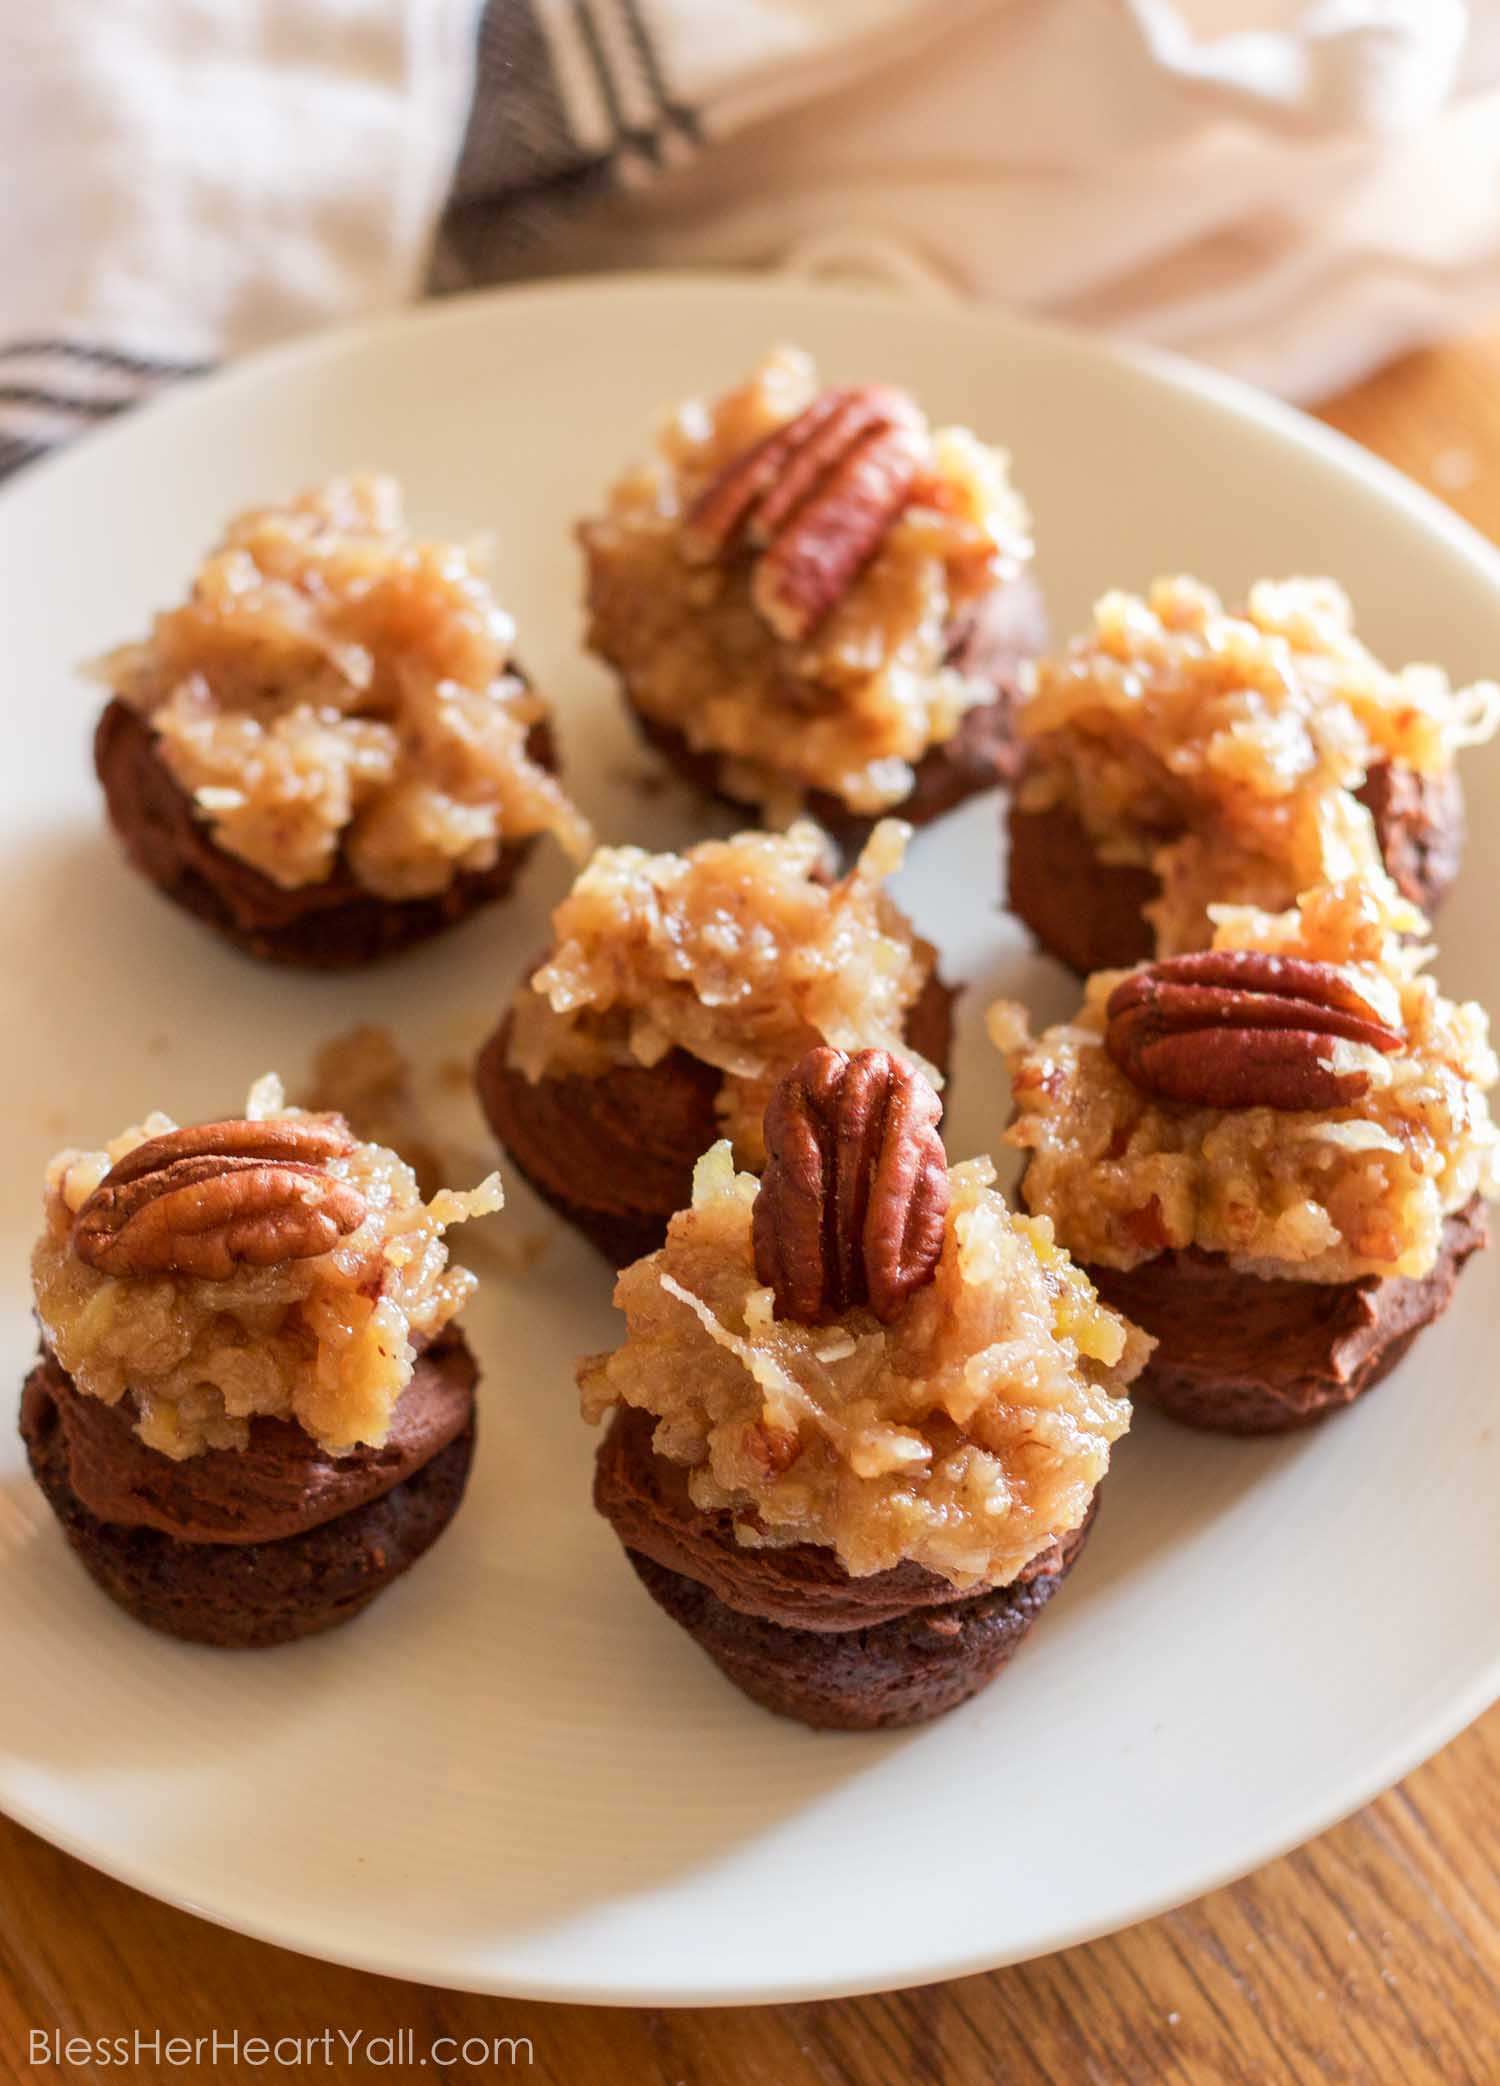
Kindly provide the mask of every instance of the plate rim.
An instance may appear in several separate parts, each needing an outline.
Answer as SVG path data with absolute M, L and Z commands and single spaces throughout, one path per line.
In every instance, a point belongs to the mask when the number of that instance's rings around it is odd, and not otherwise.
M 750 269 L 599 271 L 458 291 L 363 317 L 347 319 L 233 357 L 200 375 L 180 379 L 21 466 L 0 487 L 0 514 L 39 483 L 64 476 L 84 454 L 92 458 L 141 438 L 139 431 L 212 406 L 223 394 L 330 360 L 393 335 L 454 330 L 480 323 L 493 309 L 533 303 L 590 303 L 637 296 L 653 300 L 689 296 L 754 303 L 768 294 L 881 314 L 922 312 L 936 324 L 985 335 L 999 332 L 1087 361 L 1101 360 L 1131 367 L 1168 390 L 1189 392 L 1244 420 L 1267 428 L 1342 468 L 1409 511 L 1500 588 L 1500 547 L 1432 491 L 1354 439 L 1279 396 L 1173 349 L 973 302 L 936 305 L 896 289 L 830 283 Z
M 1454 555 L 1500 599 L 1500 548 L 1432 492 L 1343 433 L 1250 384 L 1171 351 L 980 305 L 926 306 L 899 290 L 829 284 L 747 270 L 597 272 L 475 290 L 344 322 L 262 348 L 157 394 L 87 435 L 22 467 L 0 490 L 0 516 L 85 465 L 92 469 L 196 414 L 218 412 L 224 400 L 368 351 L 394 336 L 483 328 L 497 312 L 532 304 L 589 307 L 623 300 L 755 303 L 769 296 L 876 316 L 922 311 L 935 326 L 1026 341 L 1085 363 L 1126 365 L 1169 393 L 1183 393 L 1323 460 L 1376 502 L 1396 508 Z M 978 1974 L 1078 1946 L 1154 1918 L 1245 1877 L 1343 1822 L 1440 1751 L 1500 1699 L 1500 1641 L 1488 1661 L 1340 1796 L 1337 1810 L 1310 1799 L 1248 1858 L 1235 1855 L 1187 1889 L 1169 1884 L 1128 1913 L 1061 1921 L 1017 1950 L 985 1949 L 924 1966 L 894 1983 L 888 1974 L 701 1984 L 592 1982 L 583 1978 L 452 1973 L 384 1948 L 306 1935 L 292 1915 L 277 1922 L 203 1901 L 152 1879 L 145 1859 L 101 1852 L 81 1833 L 0 1787 L 0 1812 L 49 1844 L 129 1887 L 232 1932 L 321 1961 L 411 1982 L 501 1998 L 605 2006 L 706 2007 L 815 2002 L 916 1987 Z
M 1343 1824 L 1451 1743 L 1500 1700 L 1500 1651 L 1497 1647 L 1490 1676 L 1463 1698 L 1456 1721 L 1435 1713 L 1412 1760 L 1392 1774 L 1377 1769 L 1334 1817 L 1309 1804 L 1323 1822 L 1303 1821 L 1248 1865 L 1235 1858 L 1185 1893 L 1169 1887 L 1123 1921 L 1107 1914 L 1097 1920 L 1058 1923 L 1056 1930 L 1019 1950 L 978 1950 L 972 1956 L 930 1966 L 896 1982 L 882 1975 L 736 1986 L 722 1983 L 708 1986 L 617 1984 L 511 1976 L 502 1984 L 476 1974 L 436 1977 L 426 1966 L 414 1966 L 375 1948 L 348 1947 L 304 1938 L 287 1939 L 287 1929 L 233 1913 L 143 1880 L 128 1861 L 101 1859 L 68 1830 L 56 1830 L 27 1816 L 26 1807 L 0 1801 L 0 1812 L 51 1846 L 118 1882 L 225 1931 L 320 1962 L 411 1984 L 518 2002 L 602 2007 L 723 2009 L 735 2006 L 813 2004 L 919 1989 L 1032 1962 L 1133 1929 L 1243 1880 Z

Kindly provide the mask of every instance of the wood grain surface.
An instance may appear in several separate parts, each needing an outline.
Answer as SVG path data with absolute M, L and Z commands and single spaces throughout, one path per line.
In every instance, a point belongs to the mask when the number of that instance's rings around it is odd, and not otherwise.
M 676 2012 L 587 2009 L 477 1999 L 326 1967 L 217 1930 L 133 1893 L 0 1820 L 0 2077 L 27 2080 L 504 2079 L 514 2074 L 553 2086 L 1027 2086 L 1204 2086 L 1204 2082 L 1334 2081 L 1363 2086 L 1500 2085 L 1500 1708 L 1402 1785 L 1301 1851 L 1202 1901 L 1108 1940 L 982 1977 L 872 1999 L 774 2008 Z M 1327 408 L 1326 418 L 1439 493 L 1481 528 L 1500 538 L 1500 328 L 1473 341 L 1408 359 Z M 180 2049 L 124 2065 L 113 2048 L 80 2062 L 31 2061 L 33 2030 L 90 2040 L 144 2033 L 312 2038 L 341 2029 L 370 2038 L 410 2036 L 401 2046 L 371 2042 L 352 2060 L 337 2041 L 316 2044 L 299 2070 L 204 2052 L 184 2065 Z

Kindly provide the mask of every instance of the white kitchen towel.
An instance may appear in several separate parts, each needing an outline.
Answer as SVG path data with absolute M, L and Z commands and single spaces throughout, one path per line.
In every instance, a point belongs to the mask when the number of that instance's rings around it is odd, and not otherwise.
M 296 331 L 401 303 L 420 284 L 470 103 L 475 27 L 473 0 L 16 0 L 0 9 L 0 128 L 7 176 L 0 188 L 0 469 L 124 406 L 163 380 Z
M 12 172 L 0 204 L 0 468 L 113 411 L 156 382 L 280 336 L 437 290 L 580 267 L 731 264 L 894 282 L 924 295 L 969 296 L 1170 344 L 1296 397 L 1312 397 L 1500 303 L 1500 0 L 487 0 L 58 0 L 0 17 L 0 121 Z

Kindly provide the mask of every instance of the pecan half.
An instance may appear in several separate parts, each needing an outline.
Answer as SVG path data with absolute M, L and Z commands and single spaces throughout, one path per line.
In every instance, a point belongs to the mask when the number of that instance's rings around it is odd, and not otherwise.
M 359 1190 L 325 1172 L 326 1161 L 352 1152 L 353 1140 L 341 1121 L 325 1119 L 234 1120 L 187 1127 L 146 1141 L 119 1161 L 75 1215 L 73 1247 L 84 1262 L 108 1275 L 121 1277 L 176 1273 L 209 1280 L 226 1280 L 241 1266 L 264 1267 L 324 1254 L 363 1222 L 368 1208 Z
M 907 1064 L 884 1051 L 866 1050 L 850 1056 L 826 1045 L 809 1052 L 774 1090 L 764 1118 L 767 1159 L 753 1213 L 753 1244 L 758 1278 L 774 1290 L 778 1315 L 810 1325 L 826 1322 L 866 1302 L 883 1323 L 894 1320 L 912 1293 L 932 1280 L 941 1251 L 950 1191 L 945 1151 L 937 1128 L 943 1105 L 929 1082 Z
M 798 416 L 735 459 L 701 493 L 686 515 L 678 543 L 688 563 L 704 565 L 728 560 L 743 544 L 759 554 L 751 580 L 753 605 L 775 635 L 793 643 L 803 641 L 844 596 L 910 499 L 922 462 L 919 413 L 906 395 L 890 387 L 869 385 L 824 392 Z
M 1252 951 L 1225 950 L 1170 957 L 1135 972 L 1116 988 L 1106 1004 L 1105 1049 L 1135 1086 L 1166 1100 L 1221 1109 L 1264 1107 L 1287 1111 L 1322 1110 L 1348 1105 L 1369 1091 L 1370 1075 L 1363 1068 L 1335 1068 L 1334 1043 L 1342 1038 L 1388 1054 L 1401 1048 L 1404 1038 L 1381 1018 L 1350 973 L 1334 965 Z

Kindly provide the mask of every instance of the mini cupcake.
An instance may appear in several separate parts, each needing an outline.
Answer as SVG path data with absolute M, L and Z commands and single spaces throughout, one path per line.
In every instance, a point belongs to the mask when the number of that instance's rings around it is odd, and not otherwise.
M 851 847 L 886 813 L 924 824 L 1010 772 L 1013 708 L 1021 667 L 1046 641 L 1041 597 L 1028 571 L 1032 552 L 1028 513 L 1009 481 L 1006 458 L 962 428 L 934 429 L 906 392 L 873 383 L 824 390 L 807 355 L 784 348 L 768 356 L 745 385 L 713 403 L 686 402 L 661 429 L 654 457 L 612 489 L 607 516 L 580 527 L 587 563 L 591 647 L 616 670 L 642 735 L 694 784 L 779 826 L 804 809 Z
M 1105 1301 L 1154 1335 L 1157 1346 L 1136 1393 L 1190 1424 L 1243 1434 L 1292 1430 L 1354 1400 L 1397 1363 L 1419 1330 L 1448 1308 L 1461 1267 L 1488 1239 L 1482 1200 L 1497 1193 L 1497 1139 L 1485 1095 L 1498 1073 L 1481 1009 L 1445 1000 L 1425 975 L 1424 920 L 1380 875 L 1316 888 L 1285 914 L 1216 906 L 1214 948 L 1092 978 L 1076 1020 L 1030 1040 L 1021 1010 L 1004 1002 L 991 1012 L 991 1030 L 1010 1058 L 1016 1114 L 1007 1139 L 1028 1154 L 1021 1195 L 1084 1267 Z
M 513 660 L 513 627 L 462 547 L 412 537 L 390 478 L 338 479 L 287 504 L 243 514 L 203 563 L 186 604 L 157 616 L 148 639 L 113 652 L 93 669 L 114 694 L 96 728 L 95 759 L 111 820 L 135 866 L 170 898 L 258 958 L 319 969 L 358 965 L 435 934 L 507 892 L 535 837 L 550 830 L 581 859 L 590 836 L 557 783 L 549 712 Z
M 584 1414 L 593 1422 L 613 1414 L 598 1456 L 595 1498 L 648 1591 L 754 1701 L 813 1726 L 852 1730 L 921 1723 L 967 1699 L 995 1675 L 1070 1569 L 1083 1543 L 1111 1446 L 1129 1424 L 1126 1391 L 1150 1344 L 1101 1302 L 1041 1221 L 1011 1213 L 985 1160 L 949 1168 L 937 1127 L 942 1104 L 917 1070 L 882 1051 L 810 1052 L 777 1086 L 764 1122 L 768 1161 L 761 1181 L 736 1171 L 727 1141 L 700 1162 L 690 1207 L 673 1218 L 664 1248 L 621 1274 L 614 1297 L 628 1324 L 622 1346 L 579 1365 Z
M 1490 736 L 1500 715 L 1500 688 L 1488 682 L 1457 691 L 1436 667 L 1385 668 L 1356 637 L 1348 600 L 1330 580 L 1260 582 L 1242 615 L 1228 614 L 1212 591 L 1186 578 L 1159 580 L 1146 600 L 1114 592 L 1098 603 L 1092 632 L 1038 667 L 1035 689 L 1017 714 L 1025 770 L 1010 809 L 1009 904 L 1045 948 L 1082 973 L 1210 946 L 1209 904 L 1224 902 L 1281 911 L 1312 885 L 1385 867 L 1404 895 L 1430 913 L 1456 874 L 1463 838 L 1462 796 L 1454 765 L 1456 751 Z
M 424 1205 L 409 1168 L 388 1148 L 356 1141 L 341 1118 L 285 1108 L 275 1079 L 258 1082 L 245 1118 L 181 1128 L 158 1113 L 99 1152 L 64 1151 L 49 1169 L 33 1277 L 42 1353 L 22 1392 L 21 1427 L 33 1473 L 76 1553 L 103 1591 L 142 1623 L 173 1636 L 224 1648 L 278 1645 L 351 1619 L 437 1540 L 461 1503 L 473 1452 L 476 1365 L 454 1319 L 476 1281 L 448 1263 L 443 1228 L 501 1205 L 497 1175 L 466 1195 L 444 1191 Z
M 480 1104 L 517 1170 L 617 1268 L 662 1245 L 669 1218 L 689 1201 L 695 1163 L 714 1141 L 727 1135 L 739 1165 L 757 1171 L 763 1159 L 762 1116 L 774 1082 L 814 1044 L 887 1047 L 909 1056 L 940 1085 L 948 1056 L 951 996 L 936 974 L 935 955 L 881 888 L 901 863 L 908 831 L 895 821 L 879 825 L 848 875 L 832 882 L 827 841 L 814 825 L 800 821 L 785 835 L 750 833 L 655 857 L 638 848 L 600 848 L 554 916 L 552 950 L 522 983 L 475 1069 Z

